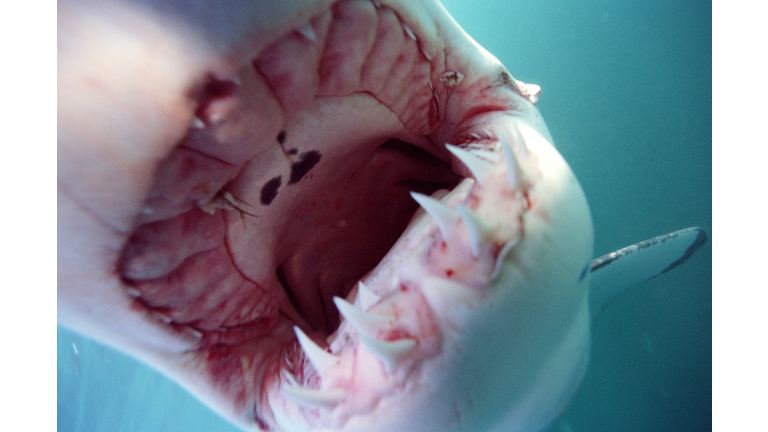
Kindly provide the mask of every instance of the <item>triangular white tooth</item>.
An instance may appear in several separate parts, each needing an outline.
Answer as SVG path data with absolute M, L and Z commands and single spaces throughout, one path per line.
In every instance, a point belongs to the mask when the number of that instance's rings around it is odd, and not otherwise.
M 367 349 L 383 362 L 388 372 L 390 372 L 395 368 L 402 358 L 412 351 L 416 345 L 416 340 L 407 338 L 391 341 L 383 341 L 360 334 L 360 341 L 365 345 Z
M 332 354 L 329 353 L 319 346 L 306 335 L 300 328 L 295 326 L 294 330 L 298 340 L 307 358 L 318 372 L 321 375 L 329 368 L 337 363 L 338 358 Z
M 295 377 L 291 374 L 284 370 L 283 371 L 283 376 L 288 382 L 292 387 L 298 387 L 299 385 Z
M 315 33 L 312 27 L 309 23 L 297 28 L 296 31 L 298 32 L 307 39 L 313 42 L 317 40 L 316 34 Z
M 408 37 L 415 41 L 417 40 L 417 39 L 414 33 L 410 28 L 410 27 L 405 24 L 403 24 L 403 27 Z
M 521 131 L 521 126 L 526 127 L 523 123 L 518 123 L 512 127 L 507 129 L 507 136 L 510 138 L 506 140 L 508 144 L 509 142 L 510 147 L 514 147 L 517 151 L 517 154 L 520 155 L 527 156 L 529 153 L 525 138 Z
M 368 313 L 355 307 L 344 299 L 334 296 L 333 300 L 342 316 L 360 333 L 371 335 L 375 335 L 388 324 L 391 318 L 387 317 Z
M 491 280 L 494 281 L 496 280 L 500 273 L 507 256 L 511 251 L 519 242 L 519 237 L 511 240 L 506 243 L 499 253 L 497 257 L 493 272 L 491 274 Z
M 288 385 L 284 385 L 280 387 L 280 392 L 283 397 L 299 405 L 311 407 L 331 408 L 346 398 L 347 392 L 338 388 L 323 390 L 314 390 Z
M 510 144 L 505 137 L 499 136 L 499 140 L 503 151 L 506 167 L 508 184 L 514 189 L 518 188 L 520 183 L 520 176 L 518 163 Z
M 425 195 L 414 192 L 409 193 L 429 215 L 434 219 L 437 224 L 442 236 L 446 240 L 450 240 L 452 229 L 459 217 L 457 212 L 441 202 Z
M 198 340 L 202 338 L 203 334 L 199 331 L 191 327 L 188 326 L 184 326 L 182 327 L 185 333 L 193 337 Z
M 239 75 L 235 75 L 231 77 L 231 81 L 237 85 L 237 86 L 241 86 L 243 84 Z
M 554 146 L 549 141 L 536 130 L 524 123 L 521 123 L 517 125 L 522 138 L 523 147 L 527 150 L 531 146 L 535 147 L 550 146 Z
M 376 294 L 364 285 L 362 281 L 358 281 L 358 298 L 360 302 L 361 308 L 366 309 L 378 302 L 382 298 Z
M 432 56 L 422 47 L 421 46 L 421 51 L 422 55 L 426 58 L 427 61 L 431 61 L 432 60 Z
M 155 312 L 154 315 L 162 321 L 167 324 L 167 323 L 171 323 L 173 320 L 171 317 L 166 314 L 158 312 Z
M 492 235 L 497 227 L 497 224 L 488 222 L 482 219 L 481 217 L 464 205 L 459 205 L 456 210 L 459 214 L 467 226 L 470 234 L 470 246 L 474 256 L 477 257 L 481 247 L 484 242 L 491 238 Z
M 205 128 L 205 125 L 203 121 L 197 117 L 195 117 L 193 118 L 192 127 L 197 129 L 201 129 Z
M 458 158 L 469 170 L 478 184 L 484 184 L 488 177 L 493 166 L 493 164 L 478 157 L 468 151 L 446 143 L 446 148 Z

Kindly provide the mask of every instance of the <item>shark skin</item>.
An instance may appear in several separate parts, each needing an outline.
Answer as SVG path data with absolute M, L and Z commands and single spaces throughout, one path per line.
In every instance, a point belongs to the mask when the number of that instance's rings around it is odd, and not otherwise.
M 106 412 L 124 412 L 123 416 L 112 420 L 124 425 L 130 424 L 129 430 L 174 430 L 181 429 L 206 430 L 212 428 L 223 431 L 234 427 L 227 424 L 216 425 L 217 417 L 182 389 L 154 371 L 128 357 L 75 334 L 60 329 L 58 334 L 59 350 L 59 391 L 64 394 L 59 396 L 59 425 L 69 424 L 72 430 L 79 430 L 85 427 L 92 429 L 97 421 L 89 418 L 87 407 L 99 405 Z M 597 279 L 592 278 L 590 290 L 590 310 L 593 319 L 622 291 L 662 274 L 683 263 L 706 242 L 706 233 L 698 228 L 689 228 L 641 242 L 592 260 L 589 270 L 591 275 L 598 274 Z M 94 390 L 99 388 L 110 389 L 120 388 L 126 375 L 133 384 L 129 393 L 107 394 L 105 399 L 114 403 L 105 403 L 103 395 L 94 394 Z M 173 413 L 162 411 L 158 413 L 141 406 L 146 399 L 162 400 L 174 407 Z M 561 419 L 553 426 L 563 430 L 571 427 L 565 420 Z M 646 335 L 644 350 L 654 349 Z M 75 418 L 68 418 L 68 414 L 76 411 L 80 414 Z M 169 418 L 174 418 L 173 426 L 168 426 Z M 71 405 L 87 404 L 79 409 Z M 108 382 L 113 382 L 108 387 L 103 385 Z M 135 410 L 142 415 L 131 414 Z M 105 425 L 107 430 L 114 426 Z
M 443 118 L 415 120 L 405 131 L 393 129 L 388 120 L 378 125 L 378 134 L 406 137 L 431 148 L 412 131 L 427 127 L 427 142 L 456 142 L 464 152 L 445 147 L 436 154 L 453 162 L 453 170 L 465 178 L 446 194 L 433 195 L 450 210 L 444 225 L 432 210 L 417 215 L 380 264 L 363 279 L 374 300 L 363 301 L 360 286 L 340 294 L 361 309 L 390 319 L 385 325 L 358 324 L 338 306 L 345 319 L 337 331 L 325 336 L 330 360 L 320 360 L 305 341 L 298 352 L 291 325 L 269 324 L 271 334 L 259 333 L 256 349 L 262 353 L 291 339 L 282 374 L 269 370 L 249 375 L 258 388 L 243 386 L 246 401 L 211 372 L 222 344 L 200 346 L 195 339 L 209 336 L 191 326 L 177 326 L 177 317 L 150 304 L 148 291 L 126 276 L 94 278 L 106 266 L 103 258 L 84 267 L 88 246 L 63 254 L 73 265 L 60 273 L 60 319 L 62 324 L 127 351 L 174 378 L 232 422 L 247 430 L 374 430 L 373 425 L 384 430 L 536 430 L 545 426 L 563 409 L 584 376 L 589 350 L 588 266 L 592 253 L 591 220 L 581 188 L 551 143 L 552 139 L 533 105 L 538 90 L 511 78 L 495 59 L 471 42 L 437 4 L 427 2 L 415 8 L 381 2 L 374 8 L 397 10 L 406 36 L 417 43 L 427 61 L 435 57 L 431 21 L 458 60 L 436 75 L 431 86 L 445 86 L 436 103 Z M 89 234 L 88 239 L 110 238 L 107 248 L 125 256 L 126 243 L 141 221 L 153 173 L 161 168 L 146 161 L 159 159 L 175 140 L 165 140 L 163 145 L 130 155 L 145 185 L 80 194 L 78 186 L 93 184 L 89 179 L 67 177 L 82 158 L 64 158 L 64 175 L 60 176 L 60 236 Z M 218 194 L 200 208 L 210 203 L 225 217 L 231 235 L 267 226 L 246 224 L 251 210 L 236 201 L 253 202 L 253 193 L 244 187 L 235 198 Z M 307 134 L 315 121 L 338 117 L 345 108 L 320 104 L 295 109 L 282 130 L 319 147 Z M 172 96 L 188 85 L 183 82 L 169 91 L 172 100 L 144 102 L 173 114 L 157 127 L 159 136 L 180 137 L 184 103 Z M 168 73 L 197 77 L 196 68 L 232 77 L 231 60 L 213 53 L 207 59 L 203 49 L 202 60 L 185 58 L 185 67 Z M 60 132 L 60 152 L 70 157 L 83 135 L 75 120 L 81 115 L 68 107 Z M 319 36 L 294 22 L 307 19 L 300 12 L 288 11 L 284 21 L 309 41 Z M 108 227 L 109 237 L 94 231 L 87 221 L 75 220 L 69 201 L 95 218 L 97 227 Z M 257 366 L 273 361 L 257 353 L 234 351 Z M 234 57 L 260 54 L 258 45 L 234 50 Z M 285 30 L 267 29 L 264 38 L 285 36 Z M 297 319 L 293 322 L 309 332 L 317 327 Z M 291 102 L 290 97 L 279 99 L 288 117 Z M 329 176 L 319 162 L 313 176 Z M 352 95 L 349 104 L 371 109 Z M 124 198 L 114 207 L 110 198 L 121 192 Z M 157 142 L 150 127 L 144 141 Z M 73 286 L 81 279 L 90 281 L 85 288 Z M 329 148 L 321 153 L 327 162 L 333 153 Z M 194 129 L 200 119 L 186 115 Z M 216 121 L 205 117 L 203 127 Z M 219 368 L 226 376 L 233 370 Z M 499 329 L 508 329 L 501 339 Z

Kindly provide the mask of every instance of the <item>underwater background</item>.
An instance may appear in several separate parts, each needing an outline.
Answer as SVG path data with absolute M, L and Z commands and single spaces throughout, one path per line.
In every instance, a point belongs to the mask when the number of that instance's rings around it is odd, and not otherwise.
M 567 1 L 449 0 L 442 2 L 462 27 L 483 47 L 501 60 L 516 79 L 540 85 L 543 91 L 538 105 L 559 150 L 574 170 L 590 202 L 595 229 L 595 257 L 642 240 L 688 226 L 700 226 L 709 233 L 709 241 L 687 263 L 620 296 L 605 309 L 593 325 L 592 357 L 586 379 L 569 407 L 546 432 L 607 431 L 706 431 L 712 428 L 712 10 L 711 2 L 669 0 L 630 2 L 619 0 Z M 58 327 L 57 419 L 59 432 L 182 431 L 238 431 L 173 383 L 127 356 Z

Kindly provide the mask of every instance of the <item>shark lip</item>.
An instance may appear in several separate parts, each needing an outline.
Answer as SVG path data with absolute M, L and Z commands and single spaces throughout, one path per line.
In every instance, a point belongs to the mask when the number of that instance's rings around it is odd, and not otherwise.
M 101 212 L 90 209 L 120 240 L 113 267 L 132 318 L 158 337 L 142 342 L 143 358 L 208 395 L 207 402 L 242 424 L 268 429 L 281 421 L 279 405 L 306 412 L 307 404 L 331 408 L 343 397 L 341 391 L 309 394 L 336 378 L 321 379 L 324 354 L 357 356 L 361 343 L 381 363 L 383 375 L 407 377 L 414 364 L 439 355 L 438 317 L 420 320 L 437 301 L 424 293 L 412 298 L 404 285 L 384 281 L 410 265 L 404 259 L 428 258 L 414 266 L 475 289 L 486 288 L 499 273 L 501 262 L 523 236 L 523 214 L 537 205 L 529 193 L 540 175 L 535 154 L 525 146 L 532 139 L 545 142 L 546 129 L 532 105 L 539 90 L 516 80 L 455 29 L 442 34 L 407 7 L 367 1 L 340 1 L 294 17 L 266 43 L 235 56 L 218 56 L 185 80 L 172 81 L 173 102 L 160 103 L 160 128 L 165 150 L 153 149 L 125 200 L 134 203 L 122 218 L 110 219 L 111 207 Z M 344 297 L 360 308 L 399 318 L 368 332 L 359 329 L 377 318 L 352 319 Z M 149 136 L 155 118 L 130 110 L 122 115 L 148 119 Z M 443 20 L 445 12 L 438 7 L 425 15 Z M 440 242 L 452 244 L 450 252 L 439 251 Z M 399 369 L 399 359 L 409 359 L 409 369 Z M 415 215 L 420 204 L 428 214 Z M 311 348 L 312 339 L 325 347 Z

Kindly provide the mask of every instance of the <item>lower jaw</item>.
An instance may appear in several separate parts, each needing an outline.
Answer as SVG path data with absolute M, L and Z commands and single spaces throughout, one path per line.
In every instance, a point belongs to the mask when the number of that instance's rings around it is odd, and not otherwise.
M 531 260 L 538 248 L 520 244 L 539 241 L 542 218 L 549 222 L 548 206 L 539 181 L 543 168 L 552 168 L 551 177 L 570 176 L 556 152 L 541 150 L 549 145 L 543 137 L 522 122 L 490 114 L 493 133 L 484 128 L 468 146 L 480 149 L 460 154 L 455 162 L 473 174 L 447 193 L 437 193 L 439 202 L 416 196 L 427 213 L 420 211 L 383 260 L 347 296 L 348 303 L 335 299 L 343 318 L 340 327 L 328 337 L 316 333 L 309 337 L 296 328 L 300 349 L 287 351 L 277 372 L 266 381 L 260 418 L 285 430 L 479 430 L 489 430 L 494 423 L 510 425 L 516 431 L 542 427 L 569 399 L 585 372 L 589 344 L 588 317 L 585 284 L 562 296 L 569 305 L 553 307 L 569 325 L 565 335 L 562 328 L 531 329 L 530 335 L 501 337 L 496 333 L 527 326 L 554 312 L 537 297 L 550 294 L 529 292 L 531 281 L 542 277 Z M 517 383 L 510 390 L 488 392 L 488 387 L 497 387 L 495 380 Z M 519 358 L 540 356 L 544 364 L 527 364 Z M 532 347 L 522 347 L 530 336 L 545 341 Z M 483 368 L 496 377 L 472 378 Z M 474 403 L 489 404 L 486 410 L 474 408 Z M 588 248 L 581 260 L 586 263 L 591 253 Z M 525 240 L 528 221 L 533 233 Z M 549 282 L 543 283 L 535 289 L 547 289 Z M 513 417 L 499 418 L 505 412 Z

